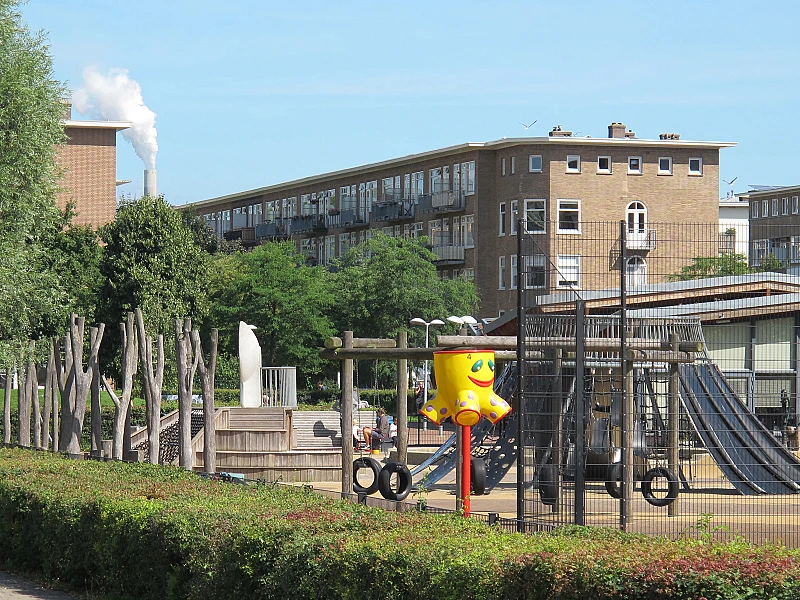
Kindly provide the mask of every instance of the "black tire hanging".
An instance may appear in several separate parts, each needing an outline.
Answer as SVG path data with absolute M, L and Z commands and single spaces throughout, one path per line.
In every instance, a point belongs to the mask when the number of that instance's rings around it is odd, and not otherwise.
M 378 485 L 378 489 L 383 497 L 388 500 L 401 501 L 405 499 L 410 492 L 412 483 L 412 477 L 409 470 L 404 463 L 390 462 L 385 465 L 380 471 L 377 478 Z M 396 473 L 399 480 L 395 491 L 392 487 L 391 476 Z
M 380 464 L 374 459 L 370 457 L 361 457 L 353 461 L 353 489 L 355 493 L 371 495 L 379 489 L 379 474 L 381 470 Z M 369 468 L 373 474 L 373 481 L 369 486 L 365 487 L 359 484 L 357 476 L 358 471 L 363 468 Z
M 618 462 L 608 465 L 605 486 L 607 492 L 613 499 L 620 499 L 622 496 L 621 488 L 622 470 L 622 464 Z
M 470 479 L 472 494 L 477 496 L 485 494 L 486 489 L 486 478 L 487 480 L 486 464 L 484 460 L 476 457 L 471 457 L 470 474 Z
M 679 492 L 679 483 L 677 478 L 667 467 L 655 467 L 646 472 L 641 483 L 641 491 L 644 498 L 649 504 L 658 507 L 662 507 L 667 506 L 677 499 Z M 667 496 L 661 498 L 654 496 L 652 492 L 652 481 L 658 477 L 662 477 L 668 480 Z
M 541 502 L 546 505 L 555 505 L 557 501 L 557 470 L 554 464 L 544 464 L 539 471 L 539 493 Z

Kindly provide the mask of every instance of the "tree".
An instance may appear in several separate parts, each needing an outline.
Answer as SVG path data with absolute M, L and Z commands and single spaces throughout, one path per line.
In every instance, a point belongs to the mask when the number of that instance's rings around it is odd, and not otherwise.
M 262 244 L 251 251 L 217 255 L 214 259 L 209 277 L 210 319 L 220 329 L 220 349 L 238 355 L 238 322 L 243 321 L 256 326 L 255 333 L 261 344 L 265 365 L 276 366 L 294 365 L 307 377 L 318 373 L 321 366 L 318 350 L 325 338 L 333 334 L 331 323 L 325 312 L 334 300 L 328 284 L 328 274 L 323 267 L 306 266 L 304 257 L 296 251 L 292 242 Z
M 683 267 L 680 272 L 668 276 L 670 281 L 681 281 L 712 277 L 717 277 L 741 275 L 747 274 L 751 272 L 747 263 L 747 259 L 744 255 L 735 253 L 729 253 L 714 257 L 697 257 L 693 259 L 692 263 Z
M 40 319 L 38 315 L 63 302 L 53 271 L 40 270 L 45 258 L 40 233 L 60 217 L 55 202 L 59 172 L 56 163 L 56 147 L 64 141 L 64 131 L 60 122 L 64 109 L 61 99 L 66 89 L 53 76 L 52 62 L 44 34 L 32 35 L 24 24 L 17 8 L 18 0 L 0 0 L 0 134 L 0 273 L 0 305 L 15 309 L 0 311 L 0 340 L 16 340 L 20 342 L 30 337 Z
M 142 310 L 147 329 L 155 334 L 171 332 L 175 318 L 203 316 L 206 306 L 205 289 L 208 255 L 198 244 L 194 232 L 186 227 L 181 216 L 161 196 L 156 198 L 144 197 L 138 200 L 124 202 L 119 208 L 116 220 L 101 228 L 100 235 L 106 245 L 100 264 L 100 271 L 104 280 L 99 296 L 98 318 L 108 323 L 123 323 L 127 313 L 138 308 Z M 115 358 L 120 345 L 119 332 L 111 327 L 107 336 L 113 342 L 104 348 L 103 365 L 108 367 Z
M 407 328 L 410 318 L 421 317 L 427 320 L 455 315 L 469 315 L 477 309 L 478 296 L 473 282 L 462 278 L 452 279 L 439 279 L 434 261 L 435 255 L 422 244 L 427 240 L 396 238 L 379 233 L 371 239 L 351 249 L 341 258 L 333 275 L 336 303 L 332 311 L 334 323 L 339 331 L 351 329 L 360 337 L 396 337 L 398 329 Z

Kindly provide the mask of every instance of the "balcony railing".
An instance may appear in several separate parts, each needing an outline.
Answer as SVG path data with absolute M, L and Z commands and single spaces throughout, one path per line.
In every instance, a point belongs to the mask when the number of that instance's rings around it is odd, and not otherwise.
M 415 215 L 414 204 L 409 200 L 399 200 L 397 201 L 390 201 L 380 202 L 373 206 L 372 213 L 372 221 L 379 222 L 413 219 Z
M 465 247 L 462 245 L 444 244 L 442 245 L 435 245 L 432 247 L 432 251 L 436 256 L 435 262 L 438 264 L 459 264 L 465 262 Z
M 335 228 L 359 226 L 367 225 L 369 222 L 365 215 L 354 209 L 341 209 L 331 215 L 334 211 L 330 212 L 328 218 L 328 228 Z
M 255 241 L 255 227 L 242 227 L 237 229 L 233 229 L 224 233 L 223 236 L 225 240 L 233 242 L 232 241 L 240 240 L 244 242 L 251 242 Z
M 291 235 L 315 232 L 323 231 L 327 229 L 326 218 L 322 215 L 314 214 L 316 215 L 304 215 L 291 217 L 289 225 L 289 234 Z
M 422 213 L 437 212 L 454 212 L 464 210 L 465 206 L 465 195 L 463 191 L 443 191 L 431 194 L 420 196 L 419 201 L 419 210 Z
M 288 236 L 286 224 L 284 221 L 278 220 L 279 221 L 263 223 L 255 226 L 255 238 L 258 240 L 266 239 L 283 238 Z
M 641 232 L 628 232 L 626 238 L 626 248 L 632 250 L 644 250 L 649 251 L 655 249 L 656 245 L 656 230 L 651 230 L 649 229 Z

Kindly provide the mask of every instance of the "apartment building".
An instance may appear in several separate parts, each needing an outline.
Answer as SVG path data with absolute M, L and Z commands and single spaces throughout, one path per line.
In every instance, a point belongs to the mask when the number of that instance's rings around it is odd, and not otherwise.
M 70 202 L 74 203 L 76 213 L 72 223 L 79 225 L 91 225 L 96 228 L 115 219 L 116 211 L 116 132 L 129 128 L 132 123 L 111 121 L 75 120 L 71 119 L 71 104 L 65 103 L 65 117 L 63 122 L 66 135 L 66 144 L 58 148 L 57 160 L 65 175 L 60 183 L 61 189 L 57 197 L 58 206 L 62 209 Z
M 311 262 L 325 264 L 378 231 L 393 236 L 428 237 L 441 276 L 474 278 L 482 300 L 478 317 L 494 317 L 516 306 L 518 228 L 535 234 L 541 254 L 531 257 L 526 285 L 549 293 L 568 287 L 595 289 L 608 285 L 586 274 L 617 269 L 605 256 L 602 267 L 586 265 L 585 257 L 604 254 L 594 246 L 605 243 L 589 233 L 597 222 L 627 222 L 628 258 L 625 268 L 636 282 L 646 281 L 647 254 L 659 251 L 656 230 L 649 223 L 714 223 L 718 223 L 719 150 L 734 143 L 686 141 L 676 134 L 663 134 L 657 139 L 639 139 L 621 123 L 610 124 L 607 137 L 577 137 L 558 126 L 545 137 L 527 137 L 458 145 L 188 204 L 204 218 L 219 237 L 254 244 L 273 239 L 292 239 Z
M 749 262 L 751 267 L 760 267 L 770 254 L 779 261 L 788 274 L 800 274 L 800 186 L 789 186 L 781 187 L 763 186 L 741 196 L 749 202 L 750 212 L 749 218 L 750 240 Z

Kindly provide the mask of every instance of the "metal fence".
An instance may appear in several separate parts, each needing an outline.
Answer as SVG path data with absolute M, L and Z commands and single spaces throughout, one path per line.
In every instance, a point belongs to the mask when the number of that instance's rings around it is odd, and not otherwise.
M 731 233 L 721 237 L 718 225 L 717 224 L 580 223 L 571 235 L 559 234 L 558 222 L 540 228 L 548 234 L 520 234 L 517 266 L 519 318 L 516 324 L 520 352 L 518 386 L 517 519 L 546 527 L 570 523 L 616 527 L 630 531 L 669 536 L 743 537 L 758 543 L 773 540 L 800 547 L 800 473 L 797 396 L 800 371 L 800 261 L 795 265 L 791 229 L 769 231 L 774 243 L 752 240 L 747 255 L 732 254 Z M 789 247 L 788 251 L 770 254 L 764 249 Z

